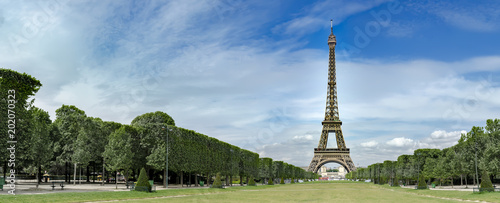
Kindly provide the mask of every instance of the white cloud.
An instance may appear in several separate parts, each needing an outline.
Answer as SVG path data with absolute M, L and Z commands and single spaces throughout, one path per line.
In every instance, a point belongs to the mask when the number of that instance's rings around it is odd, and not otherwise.
M 415 31 L 415 28 L 410 24 L 403 24 L 399 22 L 391 22 L 389 26 L 388 25 L 387 33 L 389 36 L 398 37 L 411 37 Z
M 498 23 L 499 17 L 497 12 L 491 12 L 487 10 L 491 9 L 484 10 L 475 10 L 473 13 L 469 11 L 465 10 L 456 11 L 450 10 L 442 10 L 437 13 L 444 21 L 449 23 L 460 28 L 469 30 L 487 32 L 497 30 L 500 26 Z M 497 15 L 493 14 L 497 13 Z
M 293 137 L 293 140 L 313 140 L 313 136 L 311 135 L 297 135 Z
M 447 132 L 443 130 L 437 130 L 437 131 L 432 132 L 430 137 L 433 139 L 442 139 L 451 138 L 457 140 L 460 138 L 461 134 L 465 134 L 468 132 L 464 131 L 459 131 Z
M 385 143 L 388 145 L 398 147 L 411 147 L 415 145 L 415 144 L 414 140 L 408 138 L 402 137 L 397 137 L 399 138 L 394 138 Z
M 423 12 L 435 14 L 445 22 L 462 29 L 483 32 L 489 32 L 497 30 L 500 28 L 499 20 L 500 18 L 500 13 L 497 8 L 500 4 L 496 1 L 482 2 L 481 3 L 475 2 L 462 2 L 458 3 L 454 1 L 442 1 L 438 2 L 426 2 L 424 3 L 420 2 L 416 4 L 411 4 L 412 7 L 419 7 Z
M 374 141 L 370 141 L 368 142 L 360 143 L 361 146 L 366 147 L 374 147 L 378 145 L 378 142 Z
M 330 25 L 326 20 L 333 19 L 335 25 L 341 22 L 346 18 L 350 16 L 370 9 L 388 1 L 389 0 L 382 0 L 366 2 L 367 1 L 343 1 L 345 0 L 333 1 L 326 0 L 317 2 L 313 5 L 305 9 L 304 13 L 299 17 L 274 27 L 273 30 L 274 33 L 282 33 L 295 36 L 300 36 L 311 33 Z

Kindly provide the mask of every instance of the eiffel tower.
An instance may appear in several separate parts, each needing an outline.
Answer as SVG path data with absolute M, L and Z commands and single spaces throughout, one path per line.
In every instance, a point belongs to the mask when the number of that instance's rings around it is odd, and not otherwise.
M 342 122 L 339 118 L 336 77 L 335 54 L 336 38 L 333 32 L 333 25 L 331 20 L 331 33 L 328 38 L 329 52 L 328 90 L 327 91 L 325 119 L 322 123 L 323 126 L 320 140 L 317 148 L 314 148 L 314 156 L 307 171 L 315 172 L 316 173 L 324 164 L 333 162 L 342 165 L 348 172 L 356 170 L 356 168 L 350 156 L 349 148 L 346 147 L 341 128 Z M 329 134 L 331 131 L 335 134 L 337 144 L 337 148 L 326 148 Z

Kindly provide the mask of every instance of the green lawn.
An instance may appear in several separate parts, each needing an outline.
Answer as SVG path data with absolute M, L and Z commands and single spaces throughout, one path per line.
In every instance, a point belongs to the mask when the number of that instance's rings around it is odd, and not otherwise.
M 458 200 L 476 200 L 490 202 L 500 202 L 500 193 L 474 194 L 471 192 L 447 191 L 415 190 L 376 185 L 369 183 L 337 182 L 292 184 L 269 186 L 245 187 L 238 187 L 223 189 L 172 189 L 159 191 L 154 193 L 132 192 L 127 191 L 115 192 L 96 192 L 74 193 L 66 193 L 35 195 L 18 195 L 14 196 L 0 195 L 0 202 L 82 202 L 106 200 L 123 200 L 127 202 L 239 202 L 330 202 L 334 201 L 347 202 L 455 202 Z

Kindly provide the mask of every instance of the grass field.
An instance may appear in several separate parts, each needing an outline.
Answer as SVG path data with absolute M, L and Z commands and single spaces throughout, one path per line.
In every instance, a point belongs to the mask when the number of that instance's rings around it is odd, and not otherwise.
M 125 202 L 235 202 L 330 202 L 334 201 L 347 202 L 455 202 L 464 200 L 468 200 L 486 202 L 500 202 L 500 193 L 473 194 L 472 192 L 428 190 L 416 190 L 376 185 L 369 183 L 345 182 L 333 182 L 292 184 L 269 186 L 245 187 L 237 187 L 222 189 L 209 189 L 205 188 L 197 189 L 175 189 L 163 190 L 152 193 L 147 193 L 130 191 L 110 192 L 59 193 L 57 194 L 21 195 L 12 196 L 6 195 L 0 195 L 0 202 L 84 202 L 121 200 Z

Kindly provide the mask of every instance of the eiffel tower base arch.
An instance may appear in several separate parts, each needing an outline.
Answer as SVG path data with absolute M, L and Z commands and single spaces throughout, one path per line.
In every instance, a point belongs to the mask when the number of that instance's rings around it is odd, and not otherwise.
M 337 163 L 341 165 L 349 172 L 356 170 L 356 168 L 349 154 L 349 149 L 345 149 L 341 150 L 334 148 L 327 148 L 323 150 L 318 150 L 316 147 L 314 154 L 314 156 L 312 160 L 308 169 L 308 171 L 312 172 L 317 173 L 321 167 L 325 164 L 335 162 L 333 163 Z

